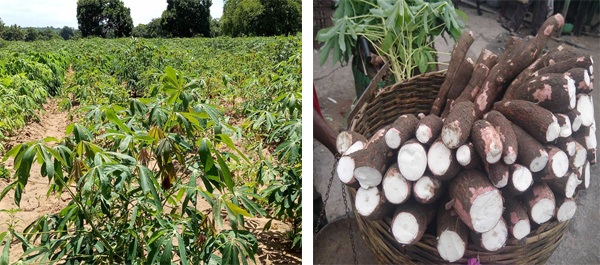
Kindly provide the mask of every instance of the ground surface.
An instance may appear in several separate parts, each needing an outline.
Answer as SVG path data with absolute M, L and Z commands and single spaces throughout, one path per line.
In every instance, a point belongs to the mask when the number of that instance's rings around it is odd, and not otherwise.
M 549 260 L 548 264 L 600 264 L 600 204 L 600 165 L 592 166 L 592 182 L 590 188 L 582 193 L 577 203 L 578 208 L 573 220 L 569 224 L 568 230 L 563 241 Z M 318 55 L 315 50 L 313 54 L 313 76 L 323 115 L 331 127 L 338 131 L 345 127 L 345 115 L 351 109 L 351 105 L 355 97 L 355 92 L 352 72 L 350 66 L 332 66 L 330 60 L 322 66 L 318 66 Z M 496 15 L 484 12 L 483 16 L 477 16 L 476 11 L 470 8 L 461 6 L 461 10 L 468 14 L 467 30 L 473 31 L 475 41 L 471 47 L 467 56 L 476 59 L 479 52 L 485 48 L 501 55 L 508 33 L 496 21 Z M 315 248 L 319 250 L 314 255 L 316 263 L 352 263 L 352 251 L 350 246 L 347 225 L 336 224 L 326 228 L 325 232 L 317 237 Z M 327 189 L 327 183 L 330 177 L 334 159 L 327 149 L 317 141 L 313 141 L 314 169 L 314 184 L 318 192 L 324 195 Z M 334 220 L 344 215 L 344 205 L 342 199 L 340 182 L 335 175 L 326 209 L 328 220 Z M 595 69 L 600 69 L 600 39 L 586 36 L 578 37 L 565 35 L 561 39 L 586 47 L 593 56 Z M 360 236 L 355 236 L 358 255 L 361 264 L 377 263 Z M 451 52 L 451 43 L 447 43 L 442 39 L 437 39 L 435 46 L 438 51 Z M 600 117 L 599 97 L 599 89 L 594 90 L 595 117 Z M 523 28 L 516 34 L 521 37 L 529 33 L 528 29 Z M 549 49 L 559 46 L 559 42 L 551 40 L 548 45 Z M 595 88 L 600 87 L 600 78 L 595 78 L 594 83 Z M 440 56 L 440 61 L 445 62 L 449 61 L 449 56 Z M 338 259 L 331 259 L 328 254 L 334 254 Z
M 16 221 L 15 230 L 22 232 L 25 227 L 45 214 L 56 213 L 68 205 L 70 201 L 70 197 L 66 192 L 61 195 L 52 192 L 47 198 L 48 180 L 41 176 L 41 165 L 34 162 L 28 184 L 22 196 L 21 205 L 22 211 L 16 213 L 12 219 Z M 264 218 L 246 218 L 246 228 L 255 235 L 259 242 L 259 249 L 257 257 L 257 264 L 296 264 L 302 262 L 300 251 L 290 250 L 290 245 L 286 233 L 289 229 L 288 225 L 280 221 L 273 220 L 270 230 L 266 232 L 262 229 L 270 219 Z M 67 112 L 59 111 L 57 102 L 52 100 L 44 106 L 44 112 L 40 117 L 40 122 L 34 122 L 29 124 L 24 128 L 5 145 L 6 150 L 19 143 L 40 140 L 46 137 L 63 138 L 65 134 L 66 126 L 71 123 Z M 0 210 L 18 209 L 14 202 L 13 190 L 0 202 Z M 20 244 L 14 239 L 10 249 L 10 263 L 16 262 L 23 252 Z M 5 231 L 9 228 L 5 223 L 10 221 L 8 213 L 0 212 L 0 233 Z M 210 204 L 199 199 L 198 209 L 206 213 L 210 211 Z M 14 174 L 13 165 L 13 159 L 9 158 L 4 164 L 11 171 L 11 175 Z M 0 191 L 13 182 L 6 179 L 0 179 Z M 224 229 L 230 229 L 227 225 Z

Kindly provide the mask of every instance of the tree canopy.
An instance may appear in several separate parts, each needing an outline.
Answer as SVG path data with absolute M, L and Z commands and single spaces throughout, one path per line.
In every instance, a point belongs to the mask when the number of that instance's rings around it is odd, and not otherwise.
M 212 0 L 167 0 L 167 9 L 163 12 L 161 20 L 163 28 L 167 33 L 173 37 L 193 37 L 199 35 L 206 37 L 210 37 L 210 7 L 212 4 Z
M 236 37 L 241 36 L 270 36 L 288 34 L 295 34 L 301 30 L 302 17 L 301 8 L 302 5 L 301 0 L 226 0 L 221 21 L 221 27 L 222 33 L 228 35 Z
M 75 30 L 73 28 L 66 26 L 64 26 L 60 31 L 60 35 L 64 40 L 68 40 L 74 36 L 75 34 Z
M 26 36 L 26 35 L 25 31 L 19 26 L 17 25 L 13 25 L 9 27 L 4 27 L 1 34 L 3 39 L 9 41 L 24 41 Z
M 83 37 L 91 36 L 112 37 L 121 37 L 130 36 L 133 28 L 133 21 L 130 14 L 130 8 L 126 7 L 121 0 L 78 0 L 77 5 L 77 16 L 79 27 Z

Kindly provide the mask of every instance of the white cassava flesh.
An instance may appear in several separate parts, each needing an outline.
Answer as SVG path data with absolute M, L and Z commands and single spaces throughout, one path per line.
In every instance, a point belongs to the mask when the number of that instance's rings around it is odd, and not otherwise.
M 440 255 L 443 259 L 448 261 L 453 262 L 463 257 L 464 253 L 466 249 L 465 243 L 459 235 L 453 231 L 447 230 L 440 233 L 438 240 L 437 248 Z
M 523 191 L 527 190 L 533 183 L 533 178 L 530 170 L 523 166 L 521 166 L 516 168 L 516 170 L 512 173 L 511 180 L 513 184 L 513 185 L 517 190 L 522 192 Z
M 442 129 L 441 135 L 443 143 L 447 146 L 456 148 L 459 143 L 460 133 L 461 135 L 461 130 L 459 125 L 459 121 L 455 121 L 451 123 L 447 124 Z
M 577 206 L 576 202 L 573 200 L 569 200 L 560 205 L 556 215 L 557 219 L 559 222 L 563 222 L 568 220 L 572 218 L 576 212 Z
M 581 115 L 577 115 L 579 116 L 575 116 L 575 118 L 571 120 L 571 128 L 573 132 L 575 132 L 579 130 L 582 124 L 582 119 Z
M 585 70 L 584 73 L 584 79 L 585 85 L 589 87 L 591 81 L 588 70 Z
M 433 179 L 428 176 L 424 176 L 415 182 L 414 187 L 414 192 L 415 197 L 418 197 L 422 199 L 428 200 L 432 198 L 435 194 L 434 193 L 435 187 L 439 186 L 441 184 L 439 180 Z
M 427 167 L 427 154 L 424 147 L 417 142 L 413 143 L 408 143 L 402 146 L 398 154 L 398 165 L 401 173 L 407 180 L 414 181 L 418 180 L 424 173 Z
M 416 218 L 412 214 L 405 212 L 401 212 L 395 217 L 391 227 L 392 233 L 394 237 L 399 243 L 404 244 L 408 244 L 412 242 L 417 237 L 419 229 L 419 225 Z
M 561 129 L 559 135 L 561 137 L 567 137 L 571 135 L 572 133 L 571 123 L 569 117 L 563 114 L 556 114 L 562 116 L 565 122 L 561 127 Z
M 385 135 L 385 140 L 388 146 L 393 149 L 397 149 L 403 141 L 403 140 L 407 140 L 402 138 L 399 131 L 394 128 L 392 128 L 388 130 Z
M 573 157 L 572 158 L 571 157 L 573 166 L 576 168 L 580 167 L 584 165 L 587 159 L 587 150 L 581 144 L 577 143 L 575 143 L 575 153 Z
M 514 225 L 513 230 L 513 236 L 518 240 L 522 239 L 523 238 L 528 235 L 531 231 L 530 222 L 529 224 L 528 220 L 520 220 Z
M 377 170 L 371 167 L 358 167 L 353 172 L 354 176 L 359 183 L 362 188 L 376 187 L 377 186 L 381 183 L 382 179 L 382 173 Z
M 567 172 L 569 168 L 569 160 L 565 152 L 561 150 L 559 152 L 555 153 L 550 162 L 550 166 L 553 172 L 552 173 L 559 178 L 564 177 Z
M 436 142 L 431 145 L 427 155 L 427 160 L 428 166 L 431 172 L 435 175 L 444 175 L 449 168 L 451 163 L 452 155 L 452 150 L 448 148 L 441 142 Z
M 504 163 L 508 165 L 514 164 L 516 162 L 517 158 L 517 154 L 513 153 L 508 153 L 510 154 L 506 154 L 503 158 Z
M 531 219 L 535 222 L 539 224 L 545 223 L 553 217 L 555 209 L 555 202 L 552 200 L 547 198 L 543 198 L 538 201 L 532 208 L 531 213 Z
M 336 171 L 341 182 L 346 184 L 350 182 L 352 179 L 355 166 L 354 160 L 350 157 L 344 156 L 340 158 Z
M 463 166 L 464 166 L 468 165 L 471 161 L 471 152 L 470 148 L 466 145 L 461 145 L 463 146 L 459 147 L 456 153 L 456 157 L 458 162 Z
M 559 137 L 560 131 L 561 129 L 555 116 L 553 114 L 553 122 L 549 125 L 547 130 L 546 133 L 546 138 L 547 142 L 551 142 L 555 140 Z
M 410 190 L 408 181 L 400 173 L 396 173 L 392 175 L 385 178 L 384 179 L 382 184 L 382 188 L 386 197 L 387 201 L 393 204 L 398 204 L 404 202 L 410 195 Z
M 593 123 L 594 119 L 594 111 L 593 104 L 591 98 L 591 97 L 586 94 L 579 94 L 578 96 L 577 105 L 577 109 L 581 114 L 581 124 L 584 126 L 589 126 Z
M 584 187 L 587 189 L 589 187 L 590 183 L 590 163 L 588 162 L 587 161 L 584 167 L 583 178 L 584 183 Z
M 416 131 L 416 137 L 418 141 L 422 143 L 426 143 L 430 140 L 432 136 L 432 132 L 430 127 L 426 125 L 422 124 L 420 125 L 419 125 Z
M 364 149 L 365 145 L 365 143 L 364 143 L 360 141 L 353 143 L 349 148 L 348 147 L 344 153 L 344 155 L 348 155 L 360 150 Z
M 580 180 L 578 179 L 576 174 L 574 173 L 570 173 L 572 174 L 569 174 L 566 186 L 565 193 L 565 197 L 569 198 L 573 198 L 573 196 L 575 193 L 576 189 L 579 184 L 581 184 Z
M 500 220 L 491 230 L 486 232 L 482 233 L 481 238 L 482 245 L 489 251 L 495 251 L 501 248 L 505 245 L 507 239 L 508 233 L 507 229 L 506 224 L 503 220 Z
M 544 151 L 541 156 L 538 157 L 534 159 L 533 160 L 529 166 L 531 172 L 538 172 L 542 170 L 547 165 L 548 161 L 548 156 L 547 152 Z
M 377 187 L 372 187 L 367 189 L 359 188 L 356 193 L 356 200 L 355 205 L 357 212 L 363 216 L 367 216 L 371 215 L 381 201 L 380 198 L 381 195 Z
M 499 191 L 495 189 L 478 196 L 473 202 L 469 212 L 473 226 L 474 230 L 479 233 L 486 232 L 492 229 L 496 225 L 498 221 L 501 217 L 503 210 L 503 201 L 502 196 Z
M 571 78 L 567 76 L 566 77 L 567 81 L 567 85 L 569 100 L 569 109 L 572 109 L 576 107 L 576 88 L 575 81 Z

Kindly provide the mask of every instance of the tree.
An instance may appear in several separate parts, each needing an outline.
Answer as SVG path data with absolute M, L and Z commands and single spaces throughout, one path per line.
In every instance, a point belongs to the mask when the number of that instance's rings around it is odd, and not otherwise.
M 4 27 L 3 31 L 2 32 L 2 37 L 4 40 L 11 41 L 21 41 L 25 40 L 25 32 L 19 25 L 18 27 L 16 24 L 9 27 Z
M 46 29 L 39 31 L 38 41 L 39 40 L 46 40 L 61 39 L 60 35 L 55 31 L 50 28 L 46 28 Z
M 213 18 L 214 19 L 211 19 L 210 27 L 211 31 L 211 37 L 217 37 L 221 35 L 221 26 L 220 21 L 217 17 L 217 19 Z
M 64 40 L 68 40 L 72 37 L 73 37 L 75 33 L 74 34 L 74 29 L 70 27 L 66 26 L 64 26 L 60 31 L 60 35 Z
M 114 37 L 119 37 L 130 36 L 133 28 L 133 22 L 130 13 L 130 9 L 124 6 L 124 3 L 120 0 L 78 0 L 77 5 L 77 16 L 79 27 L 83 37 L 92 36 L 98 36 L 105 37 L 109 36 Z
M 167 0 L 167 8 L 162 15 L 162 21 L 163 29 L 173 37 L 192 37 L 198 35 L 206 37 L 210 37 L 210 7 L 212 4 L 212 0 Z
M 29 27 L 26 31 L 25 41 L 33 41 L 37 40 L 38 36 L 39 35 L 37 30 L 34 28 Z
M 295 34 L 301 30 L 301 0 L 228 0 L 224 6 L 224 12 L 221 19 L 222 33 L 235 37 L 240 36 L 269 36 L 289 34 Z

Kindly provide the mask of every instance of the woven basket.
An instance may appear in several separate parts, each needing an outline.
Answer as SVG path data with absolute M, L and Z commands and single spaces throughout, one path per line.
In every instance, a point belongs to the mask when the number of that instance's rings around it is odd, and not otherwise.
M 400 115 L 407 114 L 429 113 L 431 106 L 444 79 L 445 72 L 433 72 L 420 75 L 396 84 L 384 88 L 376 93 L 372 100 L 361 106 L 356 106 L 359 110 L 356 115 L 349 120 L 350 130 L 360 133 L 369 138 L 380 128 L 391 123 Z M 434 264 L 448 263 L 440 257 L 436 247 L 435 220 L 431 223 L 422 239 L 416 245 L 403 246 L 394 239 L 390 232 L 391 217 L 376 221 L 366 220 L 357 214 L 356 218 L 363 237 L 380 263 L 389 264 L 436 263 Z M 548 260 L 563 238 L 568 222 L 559 223 L 555 220 L 535 228 L 532 222 L 532 231 L 528 237 L 518 242 L 514 237 L 508 240 L 505 247 L 495 252 L 479 251 L 472 243 L 468 246 L 464 256 L 455 263 L 466 264 L 469 258 L 479 258 L 481 263 L 504 264 L 523 264 L 544 263 Z M 352 200 L 354 199 L 356 191 L 349 187 Z

